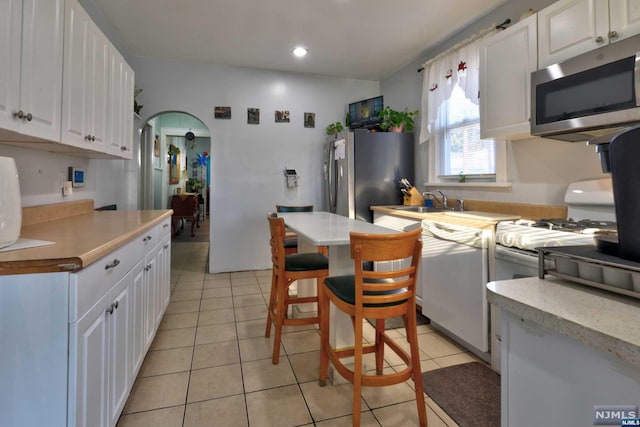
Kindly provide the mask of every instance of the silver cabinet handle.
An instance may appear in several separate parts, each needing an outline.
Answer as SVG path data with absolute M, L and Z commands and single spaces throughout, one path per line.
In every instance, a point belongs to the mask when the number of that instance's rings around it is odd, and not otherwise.
M 119 305 L 119 301 L 114 301 L 116 302 L 112 304 L 115 309 L 118 309 Z
M 109 306 L 110 307 L 106 309 L 106 312 L 111 315 L 111 313 L 112 315 L 115 308 L 116 308 L 114 303 L 113 303 Z
M 616 40 L 619 36 L 619 34 L 614 30 L 613 30 L 609 32 L 608 36 L 610 40 Z
M 25 117 L 27 121 L 31 122 L 33 117 L 31 113 L 28 113 Z
M 167 228 L 169 225 L 170 224 L 163 224 L 163 228 Z
M 13 115 L 16 118 L 20 119 L 24 119 L 25 117 L 24 111 L 20 110 L 18 112 L 14 112 Z
M 127 151 L 127 147 L 126 146 L 122 146 L 120 147 L 121 151 Z
M 147 236 L 144 238 L 143 237 L 143 242 L 146 242 L 152 239 L 152 236 L 149 235 Z
M 601 36 L 597 36 L 595 40 L 597 44 L 602 44 L 604 42 L 604 38 Z
M 166 249 L 170 246 L 167 244 L 166 244 L 162 247 L 165 249 Z
M 117 259 L 115 259 L 111 262 L 113 263 L 108 264 L 105 266 L 105 270 L 116 267 L 121 262 Z

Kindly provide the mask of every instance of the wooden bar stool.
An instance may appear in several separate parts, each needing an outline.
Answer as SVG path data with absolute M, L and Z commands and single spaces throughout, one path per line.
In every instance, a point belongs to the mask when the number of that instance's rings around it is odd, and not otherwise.
M 285 251 L 286 254 L 293 254 L 298 252 L 298 240 L 296 234 L 291 232 L 287 231 L 286 236 L 284 241 Z M 280 205 L 276 205 L 276 212 L 280 213 L 289 212 L 312 212 L 314 207 L 310 205 L 292 206 Z
M 271 236 L 270 240 L 273 268 L 271 290 L 266 327 L 265 338 L 270 336 L 272 322 L 275 327 L 274 345 L 272 359 L 272 364 L 278 364 L 280 349 L 282 329 L 283 325 L 302 325 L 319 323 L 320 315 L 319 303 L 316 316 L 293 319 L 287 316 L 288 305 L 318 302 L 318 289 L 316 289 L 316 296 L 302 297 L 289 297 L 289 287 L 296 281 L 302 279 L 315 279 L 318 287 L 328 275 L 328 260 L 326 256 L 317 252 L 285 255 L 284 241 L 285 235 L 285 228 L 284 219 L 278 218 L 274 212 L 268 216 Z
M 340 374 L 354 385 L 353 406 L 353 426 L 360 426 L 362 386 L 383 386 L 401 383 L 414 378 L 419 425 L 425 427 L 427 422 L 417 336 L 416 313 L 416 277 L 421 254 L 422 244 L 420 239 L 422 228 L 413 231 L 396 234 L 378 234 L 350 233 L 351 256 L 355 264 L 355 275 L 328 277 L 320 288 L 319 297 L 320 301 L 321 323 L 320 386 L 326 385 L 329 360 Z M 336 350 L 329 344 L 329 312 L 330 302 L 353 319 L 355 342 L 353 348 Z M 386 334 L 384 328 L 384 319 L 401 315 L 405 324 L 411 354 L 405 351 Z M 383 374 L 383 365 L 385 344 L 407 364 L 407 368 L 397 373 Z M 392 271 L 377 272 L 362 270 L 365 261 L 395 261 L 411 258 L 411 266 L 401 267 L 407 263 L 393 262 Z M 374 344 L 363 345 L 363 319 L 376 319 L 376 336 Z M 363 354 L 375 353 L 376 375 L 363 375 Z M 354 369 L 350 370 L 339 360 L 344 357 L 353 357 Z

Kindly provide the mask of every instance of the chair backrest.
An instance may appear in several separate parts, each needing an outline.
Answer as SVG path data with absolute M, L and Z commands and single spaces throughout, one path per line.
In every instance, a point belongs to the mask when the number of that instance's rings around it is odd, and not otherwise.
M 276 205 L 276 211 L 281 213 L 288 212 L 312 212 L 313 210 L 313 205 L 290 206 L 281 205 Z
M 276 271 L 284 272 L 285 266 L 285 250 L 284 246 L 285 228 L 284 219 L 277 217 L 276 213 L 270 213 L 268 216 L 270 231 L 270 243 L 273 267 Z
M 411 231 L 394 234 L 384 234 L 350 233 L 351 257 L 354 261 L 355 265 L 356 305 L 364 304 L 365 306 L 378 305 L 400 304 L 404 302 L 415 302 L 416 278 L 421 257 L 422 245 L 421 238 L 422 227 Z M 389 262 L 384 271 L 368 271 L 363 268 L 363 264 L 371 261 L 375 262 L 390 261 L 398 262 Z

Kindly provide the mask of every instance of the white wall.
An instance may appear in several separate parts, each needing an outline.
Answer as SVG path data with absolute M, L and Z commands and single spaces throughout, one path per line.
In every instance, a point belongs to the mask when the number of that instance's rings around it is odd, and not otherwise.
M 137 58 L 132 63 L 136 76 L 136 85 L 143 88 L 143 119 L 164 111 L 184 111 L 197 117 L 207 125 L 211 134 L 211 239 L 210 268 L 212 272 L 268 268 L 270 263 L 266 214 L 274 210 L 276 204 L 313 204 L 318 209 L 323 209 L 322 149 L 325 138 L 324 129 L 328 123 L 344 120 L 346 106 L 350 102 L 379 95 L 379 82 L 329 78 L 207 64 L 190 64 L 142 58 Z M 285 186 L 284 167 L 296 169 L 301 178 L 298 189 L 289 189 Z M 231 106 L 232 116 L 231 120 L 213 119 L 214 106 Z M 260 125 L 247 125 L 247 108 L 260 108 Z M 291 123 L 274 123 L 274 110 L 290 110 Z M 316 127 L 312 129 L 303 127 L 304 112 L 316 112 Z
M 601 172 L 598 158 L 592 147 L 587 147 L 581 143 L 567 143 L 536 138 L 508 143 L 507 176 L 512 185 L 512 189 L 446 190 L 450 197 L 550 204 L 563 204 L 564 191 L 570 182 L 605 176 Z M 422 74 L 416 71 L 425 61 L 493 23 L 499 24 L 509 17 L 514 24 L 528 8 L 539 10 L 550 4 L 555 0 L 512 0 L 468 26 L 464 30 L 432 49 L 427 50 L 417 57 L 415 61 L 381 82 L 381 93 L 385 99 L 385 105 L 389 105 L 397 109 L 421 109 Z M 420 185 L 427 181 L 428 173 L 427 143 L 420 145 L 416 143 L 416 183 Z
M 93 199 L 96 207 L 112 204 L 117 204 L 119 209 L 129 210 L 136 209 L 137 187 L 134 183 L 128 186 L 127 181 L 132 162 L 123 160 L 102 160 L 90 159 L 0 144 L 0 156 L 15 158 L 20 180 L 21 194 L 21 201 L 23 207 L 85 199 Z M 62 197 L 62 181 L 67 179 L 69 166 L 84 168 L 86 176 L 85 187 L 73 189 L 73 195 Z M 132 194 L 135 199 L 132 205 L 129 200 Z

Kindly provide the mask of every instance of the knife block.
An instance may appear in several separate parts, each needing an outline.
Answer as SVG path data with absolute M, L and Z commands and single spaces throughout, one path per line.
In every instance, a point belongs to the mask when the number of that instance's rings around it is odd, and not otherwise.
M 411 187 L 411 188 L 408 195 L 404 195 L 403 200 L 403 204 L 409 206 L 422 206 L 424 203 L 424 199 L 422 196 L 415 187 Z

